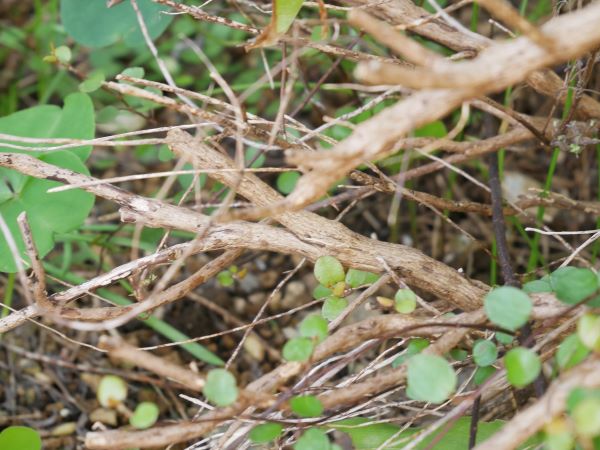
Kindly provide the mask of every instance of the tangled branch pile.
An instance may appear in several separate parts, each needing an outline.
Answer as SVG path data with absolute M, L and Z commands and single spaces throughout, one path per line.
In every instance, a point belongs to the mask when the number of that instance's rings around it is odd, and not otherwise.
M 209 94 L 178 87 L 149 35 L 136 2 L 131 3 L 166 84 L 125 73 L 99 84 L 107 94 L 154 104 L 154 121 L 166 128 L 142 144 L 169 146 L 175 171 L 190 163 L 196 180 L 200 174 L 212 180 L 203 188 L 193 184 L 181 198 L 172 196 L 174 172 L 158 192 L 135 194 L 133 178 L 103 180 L 38 156 L 46 151 L 91 144 L 97 147 L 141 144 L 116 135 L 91 140 L 29 138 L 1 134 L 0 167 L 32 177 L 87 191 L 104 202 L 87 222 L 92 223 L 118 208 L 111 220 L 134 225 L 138 239 L 143 228 L 162 229 L 164 238 L 156 249 L 141 257 L 136 246 L 131 258 L 65 289 L 56 288 L 40 259 L 24 214 L 20 218 L 24 254 L 11 245 L 10 231 L 2 231 L 20 272 L 22 307 L 0 319 L 0 333 L 43 324 L 98 346 L 93 349 L 169 380 L 178 389 L 207 394 L 207 367 L 197 371 L 162 357 L 157 350 L 136 348 L 114 332 L 140 317 L 194 297 L 234 264 L 253 270 L 252 259 L 265 252 L 292 256 L 297 268 L 286 274 L 245 322 L 202 297 L 204 304 L 237 329 L 215 333 L 215 340 L 231 333 L 236 343 L 225 368 L 238 375 L 233 400 L 196 414 L 143 429 L 86 430 L 86 449 L 162 448 L 177 443 L 199 443 L 189 448 L 246 448 L 256 424 L 278 424 L 280 445 L 322 449 L 309 439 L 309 430 L 336 430 L 331 440 L 348 446 L 340 421 L 361 417 L 375 444 L 367 445 L 350 432 L 354 448 L 445 448 L 446 433 L 468 416 L 463 445 L 480 450 L 518 448 L 541 431 L 549 449 L 551 438 L 560 433 L 590 449 L 600 429 L 586 434 L 566 411 L 574 388 L 600 389 L 599 343 L 582 332 L 581 317 L 591 320 L 597 286 L 572 301 L 548 282 L 549 289 L 525 288 L 531 307 L 524 323 L 513 326 L 489 310 L 491 283 L 520 289 L 522 284 L 574 263 L 591 271 L 596 254 L 591 242 L 553 234 L 550 228 L 576 231 L 595 226 L 599 208 L 594 146 L 598 145 L 600 2 L 560 2 L 542 25 L 532 23 L 507 0 L 460 1 L 432 13 L 409 0 L 307 2 L 287 32 L 273 32 L 279 16 L 264 3 L 233 1 L 201 8 L 167 0 L 153 0 L 173 12 L 193 18 L 198 27 L 211 23 L 257 37 L 245 50 L 259 61 L 267 53 L 279 62 L 264 75 L 280 80 L 276 109 L 247 110 L 245 103 L 253 92 L 240 93 L 231 88 L 215 55 L 209 59 L 198 42 L 182 38 L 210 74 L 217 92 Z M 311 335 L 308 358 L 284 357 L 259 331 L 278 321 L 267 317 L 288 283 L 322 257 L 332 257 L 343 265 L 343 284 L 329 283 L 335 297 L 350 298 L 329 320 L 322 336 Z M 439 402 L 413 392 L 410 358 L 398 359 L 418 337 L 431 342 L 421 353 L 451 361 L 459 382 Z M 537 354 L 542 365 L 523 386 L 512 380 L 507 357 L 478 365 L 474 346 L 485 339 L 502 355 L 514 348 Z M 116 289 L 124 279 L 131 283 L 136 302 L 128 305 L 76 304 L 77 300 L 104 295 L 98 289 Z M 281 314 L 291 327 L 319 311 L 327 294 L 313 303 L 308 294 Z M 586 356 L 575 364 L 556 363 L 556 351 L 580 323 L 579 344 Z M 250 338 L 268 350 L 270 367 L 238 363 Z M 269 171 L 297 170 L 301 175 L 287 197 L 274 188 Z M 511 172 L 528 170 L 547 184 L 511 194 Z M 309 394 L 323 408 L 314 417 L 300 418 L 290 399 Z M 415 296 L 417 308 L 402 315 L 386 302 L 398 289 Z M 258 149 L 274 167 L 254 170 L 246 155 L 249 146 Z M 381 274 L 367 283 L 348 283 L 348 269 Z M 327 114 L 341 98 L 353 106 L 335 119 Z M 421 133 L 430 123 L 451 125 L 442 135 Z M 505 299 L 504 313 L 513 317 L 521 314 L 511 299 Z M 86 78 L 85 69 L 64 63 L 71 76 Z M 474 383 L 483 366 L 497 369 L 489 378 Z M 504 421 L 499 433 L 484 433 L 495 418 Z M 383 435 L 368 426 L 377 423 L 394 425 Z M 483 19 L 467 25 L 477 6 Z M 340 67 L 352 61 L 352 80 Z M 310 62 L 324 55 L 328 69 Z M 217 200 L 217 207 L 207 207 L 207 194 Z M 432 392 L 443 381 L 432 374 Z M 555 173 L 565 182 L 551 184 Z M 185 240 L 169 234 L 184 231 Z M 514 336 L 502 342 L 497 333 Z M 222 190 L 210 193 L 210 182 Z M 115 186 L 124 180 L 131 189 Z M 532 225 L 538 234 L 523 230 Z

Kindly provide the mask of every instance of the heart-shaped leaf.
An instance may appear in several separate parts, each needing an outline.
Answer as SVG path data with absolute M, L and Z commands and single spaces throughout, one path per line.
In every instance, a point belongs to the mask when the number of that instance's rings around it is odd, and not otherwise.
M 122 2 L 110 8 L 107 7 L 106 0 L 61 0 L 60 9 L 61 20 L 67 33 L 78 43 L 89 47 L 102 47 L 110 45 L 122 39 L 130 47 L 144 45 L 144 40 L 135 11 L 129 1 Z M 174 16 L 161 13 L 168 9 L 149 0 L 138 0 L 137 2 L 150 36 L 153 40 L 161 35 Z

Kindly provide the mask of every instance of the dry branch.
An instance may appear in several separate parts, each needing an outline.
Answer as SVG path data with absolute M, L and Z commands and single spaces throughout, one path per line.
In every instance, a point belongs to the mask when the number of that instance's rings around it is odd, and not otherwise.
M 525 37 L 491 47 L 473 61 L 449 64 L 445 64 L 434 76 L 446 74 L 455 78 L 461 89 L 435 89 L 418 92 L 357 126 L 352 135 L 330 150 L 319 152 L 307 159 L 296 154 L 289 158 L 291 163 L 297 163 L 307 171 L 290 195 L 276 206 L 277 210 L 298 209 L 322 196 L 336 179 L 340 179 L 360 164 L 386 156 L 394 147 L 397 141 L 412 130 L 446 115 L 466 100 L 480 96 L 488 92 L 496 92 L 522 80 L 534 70 L 580 56 L 600 44 L 600 3 L 596 2 L 578 11 L 553 19 L 542 27 L 544 34 L 553 36 L 557 46 L 557 52 L 550 52 L 533 44 Z M 358 65 L 358 75 L 377 77 L 381 64 Z M 470 79 L 469 86 L 459 84 L 459 79 Z M 426 79 L 428 73 L 418 73 Z

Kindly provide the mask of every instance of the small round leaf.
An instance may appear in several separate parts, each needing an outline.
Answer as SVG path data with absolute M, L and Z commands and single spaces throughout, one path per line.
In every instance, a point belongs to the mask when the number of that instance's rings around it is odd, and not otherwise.
M 332 290 L 320 284 L 314 288 L 314 289 L 312 294 L 314 299 L 320 299 L 325 298 L 331 295 L 332 295 Z
M 290 406 L 293 412 L 299 416 L 304 418 L 313 417 L 317 417 L 321 415 L 323 411 L 323 406 L 321 402 L 317 397 L 310 395 L 303 395 L 301 396 L 296 396 L 290 399 Z
M 72 57 L 70 48 L 66 46 L 60 46 L 55 49 L 54 54 L 58 60 L 62 63 L 66 64 L 70 62 Z
M 577 334 L 581 342 L 588 348 L 595 351 L 600 351 L 600 316 L 592 314 L 585 314 L 579 318 L 577 326 Z
M 445 359 L 439 356 L 426 354 L 419 354 L 410 358 L 407 363 L 408 367 L 407 380 L 407 395 L 414 400 L 423 401 L 434 403 L 441 403 L 448 399 L 455 391 L 457 382 L 457 377 L 455 371 Z
M 532 303 L 528 296 L 522 291 L 516 288 L 508 286 L 503 286 L 492 290 L 486 296 L 484 302 L 484 308 L 487 315 L 491 322 L 502 327 L 513 331 L 519 328 L 525 324 L 529 318 L 532 308 Z
M 535 380 L 541 371 L 541 362 L 539 356 L 532 350 L 522 347 L 517 347 L 507 352 L 504 358 L 504 361 L 507 372 L 507 378 L 510 384 L 518 388 L 524 387 Z
M 299 329 L 301 336 L 308 338 L 317 338 L 317 341 L 320 342 L 326 338 L 328 334 L 328 323 L 322 316 L 313 314 L 313 315 L 308 316 L 300 323 Z
M 306 431 L 303 434 L 293 446 L 293 450 L 330 450 L 330 442 L 325 432 L 318 428 L 311 428 Z
M 348 299 L 332 296 L 327 298 L 323 304 L 322 309 L 322 316 L 326 319 L 330 321 L 335 320 L 348 305 Z
M 301 175 L 298 171 L 288 171 L 282 173 L 277 177 L 276 184 L 278 190 L 282 193 L 287 195 L 293 191 Z
M 224 369 L 211 369 L 207 375 L 205 385 L 203 389 L 203 393 L 208 400 L 218 406 L 226 406 L 234 403 L 238 396 L 238 390 L 235 377 L 228 371 Z
M 284 358 L 288 361 L 294 361 L 305 362 L 309 360 L 311 356 L 314 349 L 314 344 L 311 338 L 302 337 L 300 338 L 294 338 L 289 340 L 284 346 L 282 352 Z
M 98 386 L 97 395 L 98 400 L 101 405 L 106 408 L 114 408 L 124 401 L 127 397 L 127 385 L 123 379 L 114 375 L 103 376 Z
M 159 408 L 155 403 L 151 402 L 143 402 L 138 404 L 133 414 L 130 418 L 130 424 L 134 427 L 138 429 L 146 429 L 152 427 L 156 422 L 159 416 Z
M 0 449 L 31 450 L 41 450 L 42 446 L 42 441 L 37 431 L 31 428 L 23 426 L 10 426 L 2 431 L 0 434 Z
M 405 289 L 398 289 L 395 295 L 394 299 L 395 305 L 394 305 L 396 312 L 404 314 L 409 314 L 413 312 L 416 308 L 417 303 L 416 298 L 416 294 L 412 290 L 404 288 Z
M 359 270 L 355 269 L 349 269 L 346 274 L 345 282 L 352 288 L 357 288 L 366 285 L 371 284 L 377 281 L 379 277 L 379 275 L 372 273 Z
M 551 283 L 558 299 L 568 304 L 576 304 L 592 294 L 598 289 L 598 278 L 594 272 L 589 269 L 570 267 L 564 267 L 557 270 L 551 274 Z
M 101 87 L 105 80 L 104 72 L 99 71 L 95 71 L 85 80 L 79 84 L 79 91 L 86 93 L 90 93 L 95 91 Z
M 475 344 L 473 348 L 473 359 L 475 363 L 479 366 L 488 366 L 494 363 L 498 356 L 498 351 L 496 345 L 492 342 L 488 340 L 478 340 Z
M 266 443 L 271 441 L 275 439 L 280 436 L 283 430 L 283 425 L 276 423 L 266 423 L 254 427 L 250 432 L 249 435 L 250 440 L 254 443 Z
M 578 364 L 586 358 L 590 351 L 583 344 L 577 334 L 572 334 L 564 339 L 559 346 L 556 355 L 556 361 L 560 369 L 565 370 L 573 367 Z
M 473 381 L 476 386 L 480 386 L 482 384 L 491 376 L 498 370 L 492 366 L 484 366 L 482 367 L 478 367 L 473 377 Z
M 600 435 L 600 399 L 591 397 L 582 400 L 575 406 L 571 414 L 577 433 L 582 436 L 590 438 Z
M 317 280 L 324 286 L 330 288 L 340 281 L 344 281 L 345 277 L 345 273 L 342 265 L 334 256 L 322 256 L 317 259 L 314 268 L 314 274 Z

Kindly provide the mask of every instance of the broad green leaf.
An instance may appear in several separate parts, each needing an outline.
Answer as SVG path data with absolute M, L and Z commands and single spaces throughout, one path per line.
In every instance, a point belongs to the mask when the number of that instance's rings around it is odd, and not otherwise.
M 348 305 L 348 300 L 344 298 L 334 297 L 336 296 L 330 296 L 324 301 L 322 308 L 322 315 L 326 320 L 332 321 L 336 319 Z
M 507 372 L 507 379 L 512 385 L 518 388 L 523 388 L 535 380 L 541 371 L 541 362 L 539 357 L 533 350 L 522 347 L 517 347 L 508 351 L 504 357 L 504 361 Z
M 331 445 L 329 440 L 326 434 L 322 429 L 316 428 L 311 428 L 307 429 L 293 446 L 293 450 L 330 450 Z
M 130 418 L 130 423 L 134 428 L 141 429 L 146 429 L 152 427 L 156 422 L 159 416 L 159 408 L 155 403 L 151 402 L 143 402 L 138 404 L 133 414 Z
M 3 197 L 0 201 L 0 213 L 6 221 L 23 259 L 28 260 L 24 244 L 22 240 L 16 220 L 19 214 L 25 210 L 27 214 L 38 253 L 43 258 L 54 247 L 54 237 L 56 233 L 64 233 L 77 228 L 84 222 L 92 208 L 94 201 L 94 196 L 84 191 L 78 189 L 56 193 L 47 193 L 48 189 L 62 185 L 57 182 L 24 176 L 14 171 L 4 168 L 0 168 L 0 186 L 7 186 L 11 192 L 10 197 Z M 79 158 L 67 151 L 48 154 L 39 158 L 45 162 L 80 173 L 89 174 L 88 170 Z M 4 236 L 0 234 L 0 272 L 15 272 L 17 268 Z
M 275 31 L 279 34 L 284 34 L 292 24 L 300 10 L 304 0 L 275 0 L 272 2 L 273 8 L 273 18 L 275 22 Z
M 314 275 L 321 285 L 330 288 L 340 281 L 344 281 L 345 277 L 344 269 L 341 263 L 333 256 L 322 256 L 317 259 L 314 266 Z
M 450 357 L 456 361 L 465 361 L 468 357 L 469 353 L 465 350 L 460 348 L 452 348 L 448 354 Z
M 598 278 L 595 273 L 588 269 L 572 267 L 564 267 L 557 270 L 551 274 L 551 281 L 553 289 L 560 300 L 568 304 L 575 304 L 583 300 L 594 293 L 598 288 Z
M 31 428 L 23 426 L 10 426 L 2 431 L 0 434 L 0 449 L 4 449 L 8 450 L 12 449 L 17 450 L 42 450 L 42 441 L 38 432 Z
M 312 354 L 314 348 L 314 344 L 311 338 L 302 337 L 300 338 L 294 338 L 289 340 L 284 346 L 282 352 L 284 358 L 288 361 L 294 361 L 305 362 L 309 360 Z
M 372 284 L 379 279 L 379 275 L 369 272 L 367 272 L 351 268 L 347 271 L 345 281 L 351 288 L 357 288 L 365 285 Z
M 484 309 L 490 321 L 499 326 L 513 331 L 519 328 L 525 324 L 529 318 L 532 308 L 532 303 L 528 296 L 522 291 L 516 288 L 508 286 L 493 289 L 487 294 L 484 301 Z
M 479 366 L 488 366 L 492 364 L 496 361 L 498 355 L 498 351 L 496 345 L 492 342 L 488 340 L 478 340 L 473 347 L 473 359 L 475 363 Z
M 317 417 L 321 415 L 323 411 L 323 406 L 321 402 L 317 397 L 310 395 L 303 395 L 301 396 L 295 396 L 290 399 L 290 406 L 292 411 L 300 417 L 306 418 L 311 417 Z
M 600 351 L 600 316 L 589 313 L 579 317 L 577 328 L 577 334 L 581 342 L 589 349 L 596 351 Z
M 409 314 L 413 312 L 416 308 L 417 303 L 417 299 L 416 295 L 412 290 L 404 288 L 405 289 L 398 289 L 396 293 L 394 298 L 395 306 L 395 310 L 399 313 L 405 314 Z
M 383 449 L 388 450 L 401 450 L 409 443 L 412 435 L 421 431 L 422 427 L 412 427 L 400 432 L 401 426 L 385 423 L 377 423 L 366 425 L 372 421 L 364 418 L 353 418 L 330 424 L 331 428 L 348 434 L 352 440 L 353 448 L 357 450 L 372 450 L 378 448 L 389 439 L 395 436 Z M 433 446 L 432 450 L 465 450 L 468 446 L 469 439 L 470 417 L 461 417 L 456 422 L 438 443 Z M 480 444 L 496 432 L 504 425 L 504 421 L 497 420 L 493 422 L 479 422 L 476 442 Z M 427 438 L 421 443 L 417 445 L 416 450 L 423 450 L 429 447 L 439 431 L 432 436 Z
M 124 40 L 129 47 L 136 47 L 145 45 L 136 14 L 130 2 L 126 1 L 107 9 L 106 0 L 61 0 L 60 7 L 60 17 L 66 32 L 71 37 L 79 44 L 90 47 L 104 47 L 115 43 L 120 40 Z M 155 39 L 163 32 L 171 21 L 174 16 L 162 13 L 169 9 L 148 0 L 138 0 L 138 5 L 151 38 Z
M 391 364 L 393 368 L 396 368 L 410 358 L 410 357 L 419 353 L 430 345 L 430 343 L 427 339 L 423 338 L 415 338 L 410 340 L 405 351 L 394 360 Z
M 567 370 L 575 366 L 585 359 L 590 352 L 589 349 L 584 346 L 577 334 L 571 334 L 561 342 L 556 353 L 556 361 L 560 369 Z
M 211 369 L 207 375 L 205 385 L 203 389 L 203 393 L 209 401 L 218 406 L 227 406 L 235 402 L 238 396 L 238 390 L 235 377 L 227 370 L 223 369 Z
M 276 182 L 277 189 L 282 193 L 286 195 L 293 191 L 301 175 L 299 172 L 293 171 L 287 171 L 289 172 L 284 172 L 278 175 Z
M 407 363 L 408 367 L 407 380 L 407 395 L 414 400 L 436 403 L 441 403 L 448 399 L 455 391 L 457 382 L 457 377 L 455 371 L 445 359 L 439 356 L 426 354 L 418 354 L 409 359 Z
M 249 435 L 250 440 L 254 443 L 266 443 L 271 441 L 275 439 L 280 436 L 283 431 L 283 425 L 276 423 L 266 423 L 254 427 L 250 432 Z
M 600 401 L 600 390 L 598 389 L 575 387 L 570 391 L 566 401 L 566 409 L 569 414 L 573 414 L 575 407 L 582 401 L 588 398 L 593 398 Z
M 145 74 L 145 71 L 143 67 L 129 67 L 125 69 L 120 73 L 123 75 L 135 78 L 143 78 Z
M 321 342 L 327 337 L 328 333 L 328 323 L 323 317 L 319 315 L 314 314 L 306 317 L 300 324 L 299 329 L 301 336 L 308 338 L 317 338 L 317 342 Z
M 19 111 L 4 117 L 0 118 L 0 133 L 33 138 L 58 138 L 93 139 L 95 130 L 94 113 L 93 104 L 89 96 L 81 93 L 69 94 L 65 99 L 63 108 L 53 105 L 41 105 Z M 69 151 L 77 155 L 81 160 L 86 161 L 93 147 L 88 145 L 69 149 Z M 41 153 L 29 152 L 19 152 L 13 149 L 2 147 L 2 142 L 0 138 L 0 152 L 9 152 L 26 153 L 33 156 L 39 156 Z M 37 144 L 26 144 L 31 147 Z
M 113 375 L 106 375 L 101 379 L 97 389 L 97 398 L 100 404 L 101 405 L 106 408 L 115 408 L 127 398 L 128 387 L 124 380 L 120 377 Z

